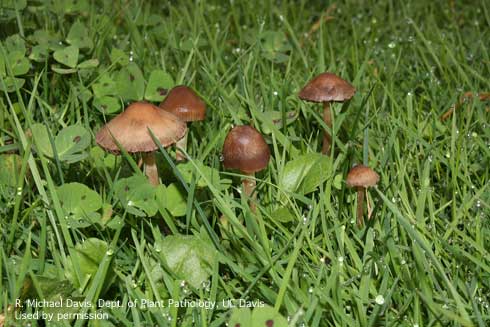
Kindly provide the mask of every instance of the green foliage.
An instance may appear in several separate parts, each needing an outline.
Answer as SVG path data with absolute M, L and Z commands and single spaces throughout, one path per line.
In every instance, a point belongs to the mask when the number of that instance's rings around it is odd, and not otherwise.
M 78 21 L 72 25 L 67 36 L 66 40 L 70 45 L 75 46 L 81 49 L 84 48 L 91 49 L 93 46 L 93 42 L 89 35 L 88 29 L 86 27 L 82 22 Z
M 131 214 L 142 217 L 147 216 L 154 216 L 158 208 L 155 199 L 155 190 L 145 177 L 141 175 L 136 175 L 131 177 L 118 180 L 114 185 L 114 191 L 122 206 Z
M 72 125 L 61 130 L 54 138 L 54 148 L 58 157 L 58 159 L 67 163 L 73 163 L 85 159 L 89 154 L 85 151 L 90 145 L 91 141 L 91 135 L 82 125 Z M 38 151 L 42 152 L 45 156 L 52 158 L 54 157 L 54 153 L 47 128 L 44 124 L 34 124 L 31 129 L 33 137 L 39 146 Z
M 252 312 L 249 308 L 238 308 L 233 310 L 229 323 L 230 326 L 251 327 L 260 326 L 264 326 L 285 327 L 289 326 L 288 321 L 278 313 L 272 308 L 268 306 L 264 306 L 262 307 L 255 307 Z
M 187 203 L 186 205 L 186 199 L 176 184 L 170 184 L 165 190 L 165 192 L 160 192 L 160 198 L 165 198 L 166 207 L 169 211 L 174 217 L 185 216 L 186 212 Z M 163 186 L 159 187 L 163 190 Z
M 186 281 L 194 288 L 202 288 L 204 283 L 210 276 L 216 261 L 216 254 L 214 249 L 210 246 L 208 242 L 203 240 L 196 236 L 173 235 L 165 237 L 162 241 L 155 243 L 155 247 L 159 253 L 159 258 L 177 277 Z
M 331 170 L 329 157 L 316 153 L 312 153 L 300 156 L 288 162 L 285 166 L 279 185 L 285 191 L 290 192 L 294 192 L 298 191 L 302 194 L 306 194 L 312 192 L 329 177 L 329 173 Z
M 15 34 L 7 38 L 4 42 L 0 43 L 4 51 L 0 51 L 0 77 L 3 81 L 0 85 L 0 91 L 13 92 L 19 89 L 24 85 L 25 79 L 17 77 L 27 73 L 30 68 L 30 61 L 25 57 L 26 51 L 25 41 L 17 34 Z
M 76 244 L 74 255 L 77 257 L 72 260 L 77 260 L 80 270 L 81 275 L 79 280 L 76 275 L 72 266 L 69 265 L 65 274 L 68 279 L 75 287 L 83 287 L 88 286 L 90 282 L 102 282 L 102 286 L 103 288 L 101 293 L 103 294 L 105 290 L 109 289 L 115 277 L 110 271 L 106 276 L 105 280 L 99 281 L 93 280 L 102 262 L 108 251 L 108 245 L 105 241 L 95 238 L 90 238 L 81 243 Z
M 60 63 L 67 66 L 71 68 L 75 68 L 78 62 L 79 54 L 79 47 L 75 45 L 72 45 L 56 51 L 53 54 L 54 59 Z
M 22 159 L 19 155 L 13 154 L 5 154 L 0 156 L 0 185 L 11 187 L 16 187 L 18 182 L 17 178 L 19 175 L 21 167 Z
M 274 62 L 279 63 L 283 63 L 289 61 L 288 52 L 292 50 L 292 47 L 287 37 L 284 33 L 276 31 L 264 31 L 260 36 L 260 40 L 264 57 Z
M 220 177 L 219 170 L 212 167 L 206 166 L 198 161 L 192 162 L 194 163 L 189 162 L 180 164 L 177 167 L 185 182 L 190 184 L 194 175 L 196 178 L 196 186 L 200 188 L 207 187 L 210 183 L 216 188 L 220 190 L 224 190 L 228 188 L 231 184 L 231 180 Z M 199 175 L 198 171 L 202 174 L 203 175 Z M 195 170 L 197 165 L 198 170 Z
M 155 70 L 151 72 L 148 83 L 145 93 L 145 99 L 149 101 L 162 101 L 165 97 L 169 90 L 174 86 L 174 82 L 172 76 L 166 72 L 162 70 Z
M 74 228 L 81 227 L 86 227 L 94 223 L 100 222 L 101 216 L 97 211 L 102 208 L 102 200 L 99 194 L 86 186 L 86 185 L 75 182 L 65 184 L 57 188 L 57 191 L 60 203 L 65 213 L 65 216 L 68 221 L 70 227 Z
M 123 99 L 127 101 L 130 100 L 137 101 L 143 99 L 145 88 L 145 81 L 142 73 L 140 69 L 136 63 L 130 63 L 125 67 L 121 68 L 115 79 L 118 92 L 118 95 Z

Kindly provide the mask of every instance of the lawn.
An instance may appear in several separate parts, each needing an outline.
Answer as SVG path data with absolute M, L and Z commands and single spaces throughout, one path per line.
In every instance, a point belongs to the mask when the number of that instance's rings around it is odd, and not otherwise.
M 176 1 L 2 0 L 0 6 L 0 308 L 0 326 L 280 326 L 490 326 L 490 4 L 485 1 L 325 1 Z M 152 186 L 141 169 L 142 153 L 107 152 L 95 142 L 98 130 L 133 102 L 143 100 L 158 105 L 173 86 L 188 85 L 205 101 L 206 120 L 188 123 L 187 148 L 181 151 L 188 160 L 176 161 L 176 146 L 163 147 L 155 132 L 150 131 L 161 182 Z M 222 150 L 228 132 L 237 125 L 251 125 L 261 133 L 271 153 L 267 167 L 248 179 L 257 183 L 250 197 L 242 187 L 243 172 L 226 168 Z M 321 104 L 302 101 L 297 94 L 314 76 L 327 71 L 342 77 L 357 89 L 351 101 L 332 104 L 333 124 L 331 128 L 323 121 Z M 356 223 L 357 193 L 345 183 L 349 169 L 358 164 L 367 165 L 379 174 L 378 184 L 366 191 L 370 220 L 365 213 L 363 226 Z M 332 134 L 332 152 L 321 154 L 324 131 Z

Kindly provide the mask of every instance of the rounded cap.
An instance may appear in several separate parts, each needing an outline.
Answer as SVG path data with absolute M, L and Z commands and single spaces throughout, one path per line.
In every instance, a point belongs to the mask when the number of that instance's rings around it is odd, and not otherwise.
M 205 119 L 206 106 L 204 102 L 193 90 L 188 87 L 181 85 L 182 86 L 177 86 L 172 89 L 164 100 L 160 103 L 159 107 L 175 115 L 184 122 L 195 121 L 201 121 Z
M 102 147 L 111 152 L 120 152 L 113 138 L 117 140 L 125 150 L 132 153 L 137 152 L 150 152 L 156 150 L 158 147 L 153 140 L 148 129 L 151 129 L 156 137 L 164 147 L 173 144 L 183 137 L 186 131 L 186 124 L 174 115 L 146 102 L 135 102 L 126 108 L 126 110 L 117 116 L 101 128 L 96 135 L 96 142 Z
M 344 101 L 352 98 L 356 90 L 351 84 L 334 74 L 333 73 L 325 72 L 312 79 L 299 93 L 299 97 L 303 100 L 314 102 Z
M 222 153 L 224 160 L 223 164 L 225 168 L 236 169 L 248 174 L 254 173 L 264 169 L 268 164 L 270 157 L 270 150 L 263 137 L 255 128 L 247 125 L 240 126 L 237 126 L 230 130 L 225 139 Z
M 369 167 L 362 165 L 355 165 L 348 173 L 346 182 L 347 186 L 352 187 L 368 187 L 376 185 L 378 182 L 380 177 L 374 170 Z

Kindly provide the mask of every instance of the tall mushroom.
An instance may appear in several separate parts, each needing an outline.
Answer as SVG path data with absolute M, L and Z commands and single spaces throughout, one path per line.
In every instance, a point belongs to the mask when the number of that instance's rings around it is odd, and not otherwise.
M 323 118 L 326 125 L 332 128 L 332 119 L 333 113 L 330 108 L 332 102 L 343 102 L 352 98 L 356 90 L 351 84 L 334 74 L 333 73 L 325 72 L 315 77 L 300 91 L 299 96 L 302 100 L 313 102 L 322 102 L 324 107 Z M 330 152 L 332 141 L 331 135 L 326 130 L 323 139 L 322 153 L 326 154 Z
M 256 181 L 254 176 L 255 172 L 263 170 L 268 164 L 270 157 L 270 150 L 263 137 L 255 128 L 247 125 L 233 127 L 225 138 L 222 154 L 224 160 L 223 164 L 226 169 L 236 169 L 248 176 L 242 180 L 244 194 L 249 198 L 253 196 L 250 203 L 250 207 L 253 212 L 256 210 L 255 201 L 256 196 L 254 192 L 256 185 Z
M 186 132 L 186 124 L 174 115 L 146 102 L 135 102 L 127 107 L 126 110 L 114 118 L 100 129 L 96 135 L 96 142 L 102 147 L 108 151 L 118 153 L 119 149 L 115 140 L 129 153 L 142 152 L 145 173 L 151 184 L 158 185 L 159 179 L 157 167 L 155 159 L 155 151 L 158 147 L 153 140 L 148 130 L 149 128 L 164 147 L 168 146 L 176 142 L 183 137 Z
M 164 100 L 160 103 L 159 107 L 175 115 L 184 122 L 201 121 L 205 119 L 206 106 L 204 102 L 193 90 L 186 86 L 181 85 L 173 88 Z M 185 161 L 185 156 L 183 152 L 178 150 L 180 149 L 187 150 L 187 131 L 183 138 L 177 142 L 176 161 Z
M 367 188 L 373 186 L 377 184 L 379 180 L 379 176 L 374 170 L 369 167 L 362 165 L 355 165 L 349 172 L 347 176 L 346 183 L 348 187 L 356 187 L 357 191 L 357 225 L 360 227 L 363 223 L 363 212 L 364 192 L 367 192 Z

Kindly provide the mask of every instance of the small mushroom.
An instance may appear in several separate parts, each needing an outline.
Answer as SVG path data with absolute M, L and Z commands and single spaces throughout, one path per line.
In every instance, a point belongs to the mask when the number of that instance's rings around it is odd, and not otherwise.
M 250 207 L 253 213 L 256 211 L 254 190 L 256 186 L 255 173 L 264 169 L 268 164 L 270 157 L 270 150 L 263 137 L 255 128 L 247 125 L 233 127 L 225 138 L 222 154 L 224 160 L 223 164 L 226 169 L 236 169 L 248 176 L 242 180 L 244 194 L 248 197 L 253 196 L 250 203 Z
M 359 227 L 363 225 L 363 210 L 364 192 L 367 192 L 367 188 L 371 186 L 375 186 L 379 180 L 379 175 L 373 170 L 369 167 L 362 165 L 355 165 L 349 172 L 347 176 L 346 183 L 348 187 L 357 187 L 357 224 Z
M 153 140 L 148 129 L 150 129 L 162 145 L 165 147 L 175 143 L 185 135 L 186 131 L 186 124 L 174 115 L 146 102 L 135 102 L 127 107 L 124 111 L 102 127 L 96 135 L 96 142 L 103 148 L 108 151 L 115 153 L 119 153 L 119 148 L 115 140 L 129 153 L 142 153 L 145 172 L 151 184 L 158 185 L 159 179 L 157 167 L 155 159 L 155 151 L 158 147 Z
M 160 103 L 159 107 L 175 115 L 184 122 L 201 121 L 205 119 L 206 106 L 204 102 L 193 90 L 186 86 L 181 85 L 173 88 L 164 100 Z M 176 161 L 183 161 L 186 159 L 184 153 L 178 149 L 180 148 L 186 151 L 187 147 L 187 131 L 183 138 L 177 142 Z
M 300 91 L 299 96 L 302 100 L 313 102 L 322 102 L 324 107 L 323 118 L 327 126 L 332 127 L 332 119 L 333 113 L 330 108 L 331 102 L 343 102 L 352 98 L 356 90 L 351 84 L 334 74 L 332 73 L 326 72 L 317 76 L 313 79 Z M 323 139 L 322 153 L 326 154 L 330 152 L 332 140 L 331 136 L 326 130 Z

